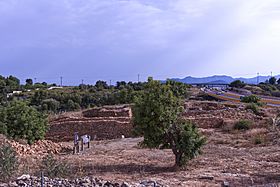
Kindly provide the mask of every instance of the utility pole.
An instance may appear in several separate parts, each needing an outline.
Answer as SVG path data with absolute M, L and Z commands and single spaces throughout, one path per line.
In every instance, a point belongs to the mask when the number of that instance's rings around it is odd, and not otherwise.
M 257 84 L 259 84 L 259 73 L 257 73 Z
M 60 85 L 62 88 L 63 82 L 63 77 L 61 75 L 60 80 Z
M 110 78 L 109 82 L 110 88 L 111 86 L 111 80 Z
M 84 80 L 82 78 L 82 86 L 84 84 Z
M 138 84 L 140 81 L 140 74 L 138 74 Z
M 273 76 L 273 72 L 271 70 L 271 79 Z

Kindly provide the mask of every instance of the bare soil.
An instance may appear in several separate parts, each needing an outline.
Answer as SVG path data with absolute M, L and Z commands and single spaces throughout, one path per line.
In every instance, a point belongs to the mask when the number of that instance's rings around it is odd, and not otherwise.
M 92 176 L 118 182 L 126 181 L 132 183 L 147 180 L 155 180 L 166 186 L 221 186 L 222 183 L 229 182 L 230 186 L 280 186 L 280 137 L 279 132 L 271 124 L 271 118 L 277 113 L 276 109 L 270 108 L 265 108 L 261 109 L 262 115 L 257 115 L 243 106 L 229 103 L 225 103 L 197 101 L 186 103 L 186 109 L 185 118 L 194 122 L 199 128 L 201 132 L 207 139 L 207 144 L 202 148 L 203 154 L 192 160 L 188 164 L 185 168 L 179 171 L 174 169 L 174 156 L 171 150 L 164 150 L 146 149 L 140 148 L 138 144 L 142 141 L 142 138 L 132 138 L 108 140 L 93 141 L 90 148 L 77 155 L 72 155 L 70 149 L 68 153 L 56 155 L 59 159 L 64 160 L 70 164 L 71 169 L 69 177 L 77 177 Z M 100 134 L 105 133 L 104 137 L 111 136 L 115 134 L 114 138 L 119 138 L 128 130 L 132 128 L 130 121 L 130 116 L 126 116 L 128 122 L 124 125 L 114 126 L 116 124 L 107 121 L 120 121 L 119 117 L 113 116 L 114 117 L 106 116 L 100 124 L 96 125 L 100 121 L 99 117 L 86 118 L 80 113 L 62 116 L 52 120 L 53 124 L 53 128 L 50 132 L 58 135 L 57 141 L 62 140 L 66 137 L 71 139 L 74 131 L 80 130 L 84 133 L 92 132 L 94 134 Z M 239 131 L 233 130 L 234 123 L 240 119 L 244 119 L 252 121 L 251 129 L 247 131 Z M 25 158 L 27 163 L 39 163 L 40 159 L 36 155 Z M 62 146 L 67 148 L 72 146 L 73 142 L 61 142 Z M 35 170 L 38 165 L 32 164 L 30 170 Z M 125 137 L 131 137 L 129 131 Z
M 167 186 L 220 186 L 225 181 L 229 182 L 231 186 L 249 186 L 269 184 L 280 184 L 280 149 L 279 142 L 265 142 L 260 145 L 255 145 L 252 138 L 249 134 L 254 132 L 234 132 L 229 134 L 217 129 L 204 129 L 202 133 L 207 136 L 208 142 L 203 148 L 203 154 L 190 161 L 186 168 L 180 171 L 175 171 L 173 166 L 174 164 L 174 156 L 170 150 L 161 150 L 141 149 L 138 145 L 142 138 L 133 138 L 102 141 L 92 142 L 92 147 L 77 155 L 65 155 L 61 157 L 66 160 L 74 166 L 73 170 L 78 175 L 91 175 L 102 178 L 106 180 L 135 182 L 146 180 L 155 180 Z M 68 146 L 72 143 L 63 143 Z

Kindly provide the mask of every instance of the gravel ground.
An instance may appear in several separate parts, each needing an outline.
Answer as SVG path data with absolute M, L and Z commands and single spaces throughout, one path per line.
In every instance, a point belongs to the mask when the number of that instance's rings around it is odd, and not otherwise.
M 207 136 L 208 142 L 203 148 L 203 154 L 195 159 L 190 161 L 187 167 L 181 171 L 174 171 L 173 167 L 174 163 L 174 156 L 170 150 L 140 149 L 137 144 L 143 140 L 140 138 L 133 138 L 93 142 L 91 148 L 86 150 L 78 155 L 65 155 L 61 157 L 71 163 L 74 167 L 75 171 L 79 171 L 81 175 L 101 177 L 107 180 L 133 182 L 147 180 L 155 180 L 162 184 L 169 186 L 221 186 L 222 183 L 228 183 L 232 186 L 250 186 L 280 183 L 280 148 L 279 143 L 266 142 L 260 145 L 256 145 L 252 143 L 252 139 L 249 132 L 243 132 L 225 133 L 217 129 L 204 129 L 203 132 Z M 66 145 L 71 145 L 71 143 L 63 143 Z

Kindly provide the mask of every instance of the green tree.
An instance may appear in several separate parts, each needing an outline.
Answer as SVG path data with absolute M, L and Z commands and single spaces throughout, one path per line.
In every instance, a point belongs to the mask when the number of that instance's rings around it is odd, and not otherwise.
M 46 99 L 42 101 L 42 110 L 47 111 L 51 111 L 55 113 L 59 110 L 60 106 L 60 103 L 56 100 L 51 98 L 52 99 Z
M 31 79 L 26 79 L 26 85 L 32 86 L 33 84 L 33 80 Z
M 180 98 L 174 95 L 170 85 L 162 84 L 158 81 L 155 81 L 149 78 L 144 90 L 142 94 L 136 98 L 135 104 L 133 108 L 134 120 L 134 127 L 137 134 L 145 136 L 142 144 L 150 148 L 171 148 L 175 156 L 175 165 L 180 167 L 184 165 L 187 161 L 191 159 L 196 155 L 200 153 L 200 149 L 206 140 L 201 136 L 200 136 L 195 126 L 185 122 L 180 119 L 183 108 L 183 100 Z
M 1 102 L 7 99 L 7 94 L 6 81 L 4 77 L 0 76 L 0 105 L 1 103 Z
M 35 106 L 37 106 L 41 105 L 42 101 L 48 98 L 48 93 L 47 91 L 39 90 L 40 91 L 36 91 L 34 95 L 31 99 L 31 104 Z
M 276 84 L 277 80 L 275 77 L 271 77 L 269 80 L 269 84 L 274 85 Z
M 238 88 L 242 88 L 246 85 L 243 81 L 237 80 L 234 81 L 230 83 L 230 87 Z
M 11 90 L 16 90 L 20 88 L 20 80 L 17 78 L 13 76 L 9 76 L 6 80 L 6 84 L 10 89 Z
M 105 81 L 102 81 L 100 80 L 96 82 L 95 87 L 99 90 L 106 89 L 110 88 L 109 87 Z
M 172 80 L 168 80 L 167 79 L 166 84 L 171 86 L 171 89 L 175 96 L 179 97 L 183 97 L 183 98 L 187 97 L 187 90 L 189 87 L 188 85 L 183 83 Z
M 35 141 L 44 138 L 47 128 L 47 118 L 36 110 L 35 108 L 31 107 L 28 106 L 25 102 L 19 101 L 12 101 L 7 107 L 3 107 L 0 111 L 0 114 L 2 122 L 0 125 L 2 126 L 2 132 L 0 132 L 5 134 L 10 137 L 16 139 L 25 139 L 27 140 L 29 144 L 31 144 Z
M 73 99 L 69 99 L 67 102 L 66 109 L 68 111 L 74 111 L 78 109 L 80 109 L 80 105 L 72 100 Z
M 127 83 L 124 81 L 122 81 L 118 82 L 120 81 L 116 82 L 116 89 L 122 89 L 126 87 Z

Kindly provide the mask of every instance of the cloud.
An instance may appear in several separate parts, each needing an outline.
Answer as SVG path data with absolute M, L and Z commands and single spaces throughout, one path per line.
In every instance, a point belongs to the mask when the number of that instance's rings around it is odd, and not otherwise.
M 280 42 L 280 2 L 276 0 L 198 0 L 194 1 L 188 0 L 61 0 L 54 1 L 45 0 L 0 0 L 0 42 L 5 45 L 0 46 L 2 69 L 6 72 L 14 72 L 27 77 L 31 72 L 27 68 L 22 72 L 13 69 L 23 61 L 36 68 L 36 75 L 41 73 L 45 76 L 57 76 L 63 72 L 71 77 L 75 73 L 77 77 L 86 75 L 93 78 L 100 77 L 103 71 L 104 77 L 109 76 L 128 79 L 140 73 L 146 76 L 153 75 L 162 78 L 175 76 L 221 74 L 247 74 L 246 70 L 252 74 L 261 70 L 270 72 L 273 67 L 276 71 L 280 71 L 275 65 L 280 56 L 277 50 Z M 40 68 L 36 63 L 48 64 L 48 67 Z M 70 63 L 73 68 L 69 67 L 65 70 L 66 65 Z M 82 67 L 94 67 L 86 69 Z

